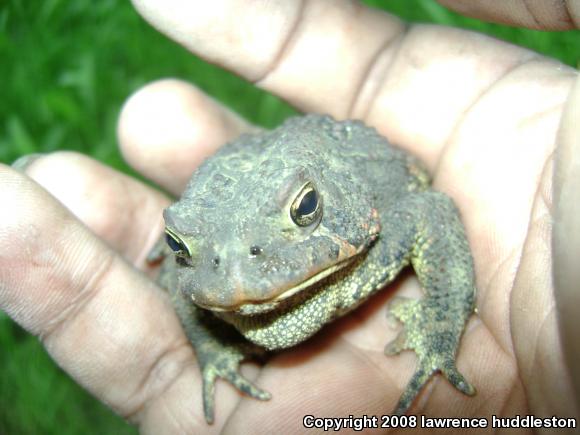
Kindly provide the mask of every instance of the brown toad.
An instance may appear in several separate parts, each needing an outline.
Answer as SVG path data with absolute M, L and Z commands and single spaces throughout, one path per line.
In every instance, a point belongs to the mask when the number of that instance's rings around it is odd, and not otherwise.
M 389 356 L 408 348 L 416 351 L 419 365 L 394 411 L 404 414 L 424 384 L 439 371 L 459 390 L 471 396 L 476 391 L 455 368 L 455 354 L 466 322 L 474 310 L 475 293 L 473 263 L 465 233 L 456 208 L 448 197 L 431 189 L 429 177 L 418 160 L 388 142 L 374 130 L 357 121 L 338 122 L 327 116 L 310 115 L 291 119 L 273 131 L 245 135 L 226 145 L 204 162 L 194 174 L 180 200 L 165 210 L 166 240 L 174 255 L 165 257 L 159 281 L 170 292 L 176 310 L 193 345 L 202 371 L 205 420 L 213 422 L 215 380 L 220 376 L 251 397 L 264 400 L 271 397 L 238 374 L 239 363 L 259 348 L 273 350 L 291 347 L 309 338 L 328 322 L 351 311 L 391 281 L 406 265 L 412 265 L 426 294 L 421 300 L 395 298 L 388 310 L 405 325 L 397 338 L 384 349 Z

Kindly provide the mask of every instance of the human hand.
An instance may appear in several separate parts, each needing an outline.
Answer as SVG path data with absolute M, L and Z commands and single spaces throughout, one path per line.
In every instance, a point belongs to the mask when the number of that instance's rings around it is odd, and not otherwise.
M 550 276 L 551 174 L 556 132 L 576 73 L 559 64 L 519 48 L 468 32 L 432 26 L 406 26 L 391 16 L 341 2 L 309 2 L 300 14 L 298 3 L 286 2 L 269 10 L 244 0 L 194 3 L 147 1 L 136 5 L 155 26 L 199 54 L 232 69 L 306 111 L 326 112 L 342 118 L 357 117 L 378 128 L 393 142 L 421 157 L 434 173 L 435 187 L 453 196 L 462 213 L 476 264 L 479 315 L 469 323 L 459 354 L 459 368 L 479 390 L 475 398 L 464 398 L 438 377 L 417 402 L 412 412 L 441 415 L 481 416 L 527 414 L 574 415 L 573 397 L 559 343 Z M 210 429 L 203 420 L 199 374 L 192 351 L 165 296 L 139 270 L 148 272 L 144 258 L 161 230 L 160 210 L 169 202 L 166 197 L 83 156 L 62 153 L 38 159 L 28 165 L 25 172 L 69 208 L 72 214 L 31 180 L 2 166 L 2 203 L 11 214 L 3 214 L 0 237 L 3 249 L 0 266 L 0 305 L 30 332 L 40 335 L 51 355 L 77 380 L 121 414 L 152 434 L 264 428 L 264 432 L 300 429 L 303 415 L 380 415 L 392 409 L 413 370 L 414 354 L 386 358 L 382 347 L 397 334 L 386 325 L 384 305 L 395 289 L 386 291 L 300 347 L 275 356 L 261 369 L 248 365 L 246 374 L 274 396 L 267 404 L 244 398 L 223 382 L 217 387 L 216 421 Z M 178 81 L 161 81 L 144 88 L 126 104 L 118 131 L 127 161 L 176 195 L 202 158 L 250 126 L 190 86 Z M 397 293 L 421 294 L 414 277 L 401 278 Z

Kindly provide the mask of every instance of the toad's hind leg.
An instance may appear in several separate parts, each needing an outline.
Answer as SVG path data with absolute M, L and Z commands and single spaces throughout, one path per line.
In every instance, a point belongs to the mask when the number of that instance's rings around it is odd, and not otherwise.
M 469 248 L 457 210 L 449 198 L 438 192 L 427 191 L 409 196 L 400 206 L 399 215 L 408 217 L 405 230 L 412 234 L 413 240 L 410 247 L 409 258 L 425 292 L 425 297 L 418 300 L 395 298 L 389 306 L 389 313 L 403 324 L 403 329 L 395 339 L 384 348 L 387 355 L 394 355 L 405 349 L 415 350 L 418 358 L 417 368 L 393 412 L 400 415 L 406 412 L 422 388 L 435 373 L 441 372 L 455 388 L 468 395 L 475 395 L 475 389 L 457 370 L 455 362 L 458 345 L 466 323 L 474 309 L 475 290 L 473 264 Z

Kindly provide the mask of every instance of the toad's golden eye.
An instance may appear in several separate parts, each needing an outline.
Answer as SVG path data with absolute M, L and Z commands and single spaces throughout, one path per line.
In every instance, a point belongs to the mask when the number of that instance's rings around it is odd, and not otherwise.
M 293 222 L 299 226 L 305 227 L 310 225 L 316 221 L 322 212 L 321 202 L 321 198 L 319 194 L 312 183 L 308 182 L 303 186 L 290 207 L 290 214 Z
M 184 242 L 176 235 L 168 229 L 166 229 L 165 234 L 165 238 L 168 245 L 173 250 L 176 255 L 183 256 L 190 256 L 189 250 Z

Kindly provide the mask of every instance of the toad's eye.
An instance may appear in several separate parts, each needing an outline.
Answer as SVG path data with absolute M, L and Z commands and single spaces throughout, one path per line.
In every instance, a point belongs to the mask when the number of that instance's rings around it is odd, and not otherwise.
M 321 214 L 322 210 L 321 203 L 321 198 L 319 194 L 312 183 L 308 181 L 300 190 L 300 191 L 294 200 L 290 208 L 290 214 L 293 222 L 302 227 L 308 226 L 315 222 Z
M 165 237 L 166 241 L 169 246 L 177 255 L 184 256 L 189 256 L 189 251 L 187 247 L 183 241 L 169 230 L 166 229 Z

